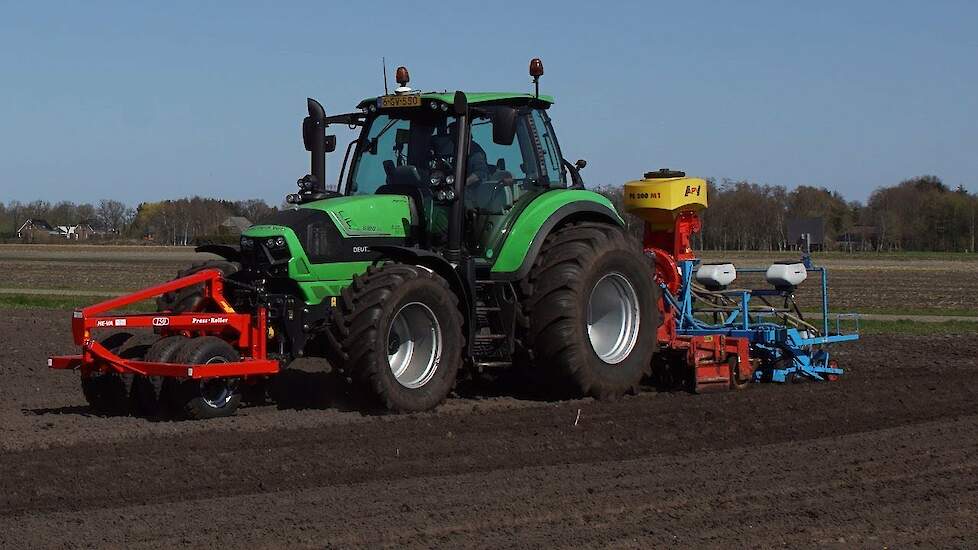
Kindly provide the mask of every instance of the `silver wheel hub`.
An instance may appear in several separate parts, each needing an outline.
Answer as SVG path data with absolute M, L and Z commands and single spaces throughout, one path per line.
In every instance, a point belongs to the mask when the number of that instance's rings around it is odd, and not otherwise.
M 200 394 L 202 399 L 209 407 L 217 409 L 221 408 L 228 404 L 234 395 L 234 381 L 220 378 L 210 378 L 202 381 Z M 222 357 L 213 357 L 204 364 L 227 363 L 226 359 Z
M 412 302 L 402 306 L 395 314 L 389 327 L 387 342 L 389 367 L 397 382 L 405 387 L 413 389 L 423 386 L 431 380 L 438 368 L 442 349 L 442 332 L 439 322 L 430 308 L 419 302 Z
M 587 323 L 588 335 L 592 348 L 601 360 L 609 364 L 618 364 L 629 356 L 638 338 L 640 317 L 638 296 L 633 286 L 623 274 L 612 272 L 601 278 L 592 289 L 588 302 Z

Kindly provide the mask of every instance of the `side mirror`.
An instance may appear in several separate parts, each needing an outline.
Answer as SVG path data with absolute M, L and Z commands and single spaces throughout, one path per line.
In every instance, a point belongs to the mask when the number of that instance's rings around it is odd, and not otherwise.
M 507 146 L 512 144 L 516 135 L 517 117 L 517 110 L 510 107 L 499 107 L 492 110 L 490 117 L 493 125 L 493 142 L 499 145 Z
M 313 150 L 315 135 L 317 124 L 311 117 L 305 117 L 302 122 L 302 137 L 304 146 L 306 150 L 311 152 Z
M 313 150 L 315 135 L 317 128 L 316 122 L 309 117 L 306 117 L 303 121 L 302 127 L 303 143 L 306 150 L 311 152 Z M 324 140 L 325 152 L 328 153 L 335 151 L 336 147 L 336 135 L 325 135 Z
M 580 170 L 584 169 L 587 165 L 587 161 L 583 159 L 579 159 L 575 162 L 574 166 L 579 170 Z

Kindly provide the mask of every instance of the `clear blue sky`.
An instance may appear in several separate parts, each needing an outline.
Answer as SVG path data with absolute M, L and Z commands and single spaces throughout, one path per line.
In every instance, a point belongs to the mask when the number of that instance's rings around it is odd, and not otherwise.
M 970 1 L 746 2 L 266 2 L 0 2 L 0 200 L 94 201 L 109 196 L 129 202 L 197 194 L 232 199 L 259 197 L 277 204 L 309 166 L 297 132 L 307 96 L 319 98 L 333 114 L 351 109 L 360 98 L 381 92 L 380 58 L 410 67 L 413 87 L 425 89 L 530 90 L 526 64 L 533 55 L 545 60 L 542 90 L 558 97 L 553 112 L 565 155 L 590 161 L 585 173 L 588 184 L 618 184 L 657 167 L 681 168 L 694 175 L 787 185 L 818 184 L 863 201 L 874 188 L 927 172 L 978 192 L 978 3 Z

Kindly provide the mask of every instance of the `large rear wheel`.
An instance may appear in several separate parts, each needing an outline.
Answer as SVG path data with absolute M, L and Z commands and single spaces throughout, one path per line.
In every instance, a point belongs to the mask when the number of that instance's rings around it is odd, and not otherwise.
M 458 300 L 444 279 L 423 267 L 389 262 L 379 267 L 371 267 L 344 290 L 331 327 L 332 339 L 339 348 L 337 359 L 345 372 L 349 372 L 386 409 L 397 412 L 414 412 L 432 409 L 443 401 L 453 388 L 461 364 L 464 339 L 462 332 L 463 319 L 458 308 Z
M 648 373 L 657 344 L 658 310 L 658 289 L 653 280 L 649 262 L 640 251 L 640 245 L 615 226 L 597 223 L 576 223 L 563 226 L 547 237 L 529 274 L 519 287 L 527 323 L 522 340 L 531 353 L 536 370 L 560 376 L 578 393 L 601 399 L 614 399 L 628 392 L 635 392 L 643 376 Z

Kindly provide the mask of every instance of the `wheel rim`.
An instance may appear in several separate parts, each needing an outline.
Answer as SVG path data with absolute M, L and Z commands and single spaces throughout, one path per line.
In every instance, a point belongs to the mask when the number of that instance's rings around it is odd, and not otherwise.
M 629 355 L 637 340 L 639 329 L 639 300 L 634 288 L 625 276 L 614 271 L 602 277 L 593 288 L 589 297 L 587 325 L 589 339 L 593 350 L 603 362 L 610 364 L 618 364 Z
M 200 390 L 200 394 L 201 398 L 207 406 L 217 409 L 221 408 L 228 404 L 232 398 L 234 393 L 232 384 L 229 380 L 218 378 L 212 378 L 201 381 Z M 224 357 L 213 357 L 204 364 L 224 363 L 229 362 Z
M 398 383 L 407 388 L 418 388 L 430 381 L 438 367 L 442 346 L 442 335 L 439 322 L 430 308 L 420 302 L 411 302 L 401 307 L 395 314 L 388 331 L 388 361 L 390 369 Z

